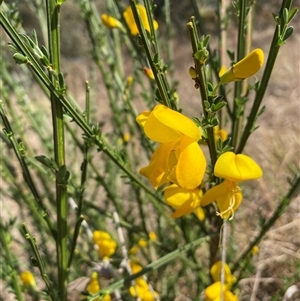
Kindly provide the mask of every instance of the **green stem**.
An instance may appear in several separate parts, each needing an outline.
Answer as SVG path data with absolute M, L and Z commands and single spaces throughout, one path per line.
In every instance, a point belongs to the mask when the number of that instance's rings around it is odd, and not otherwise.
M 150 48 L 149 42 L 147 38 L 146 37 L 146 33 L 141 21 L 139 15 L 135 0 L 130 0 L 130 6 L 131 6 L 134 18 L 140 34 L 141 40 L 142 41 L 147 58 L 154 75 L 162 101 L 165 106 L 172 107 L 169 99 L 167 90 L 161 74 L 161 71 L 157 71 Z
M 67 300 L 67 279 L 68 275 L 67 242 L 67 189 L 66 180 L 61 178 L 58 171 L 56 178 L 56 193 L 57 215 L 57 243 L 56 241 L 57 253 L 58 283 L 60 299 L 63 301 Z M 58 4 L 56 0 L 46 0 L 47 17 L 49 52 L 53 70 L 59 75 L 60 73 L 60 4 Z M 50 96 L 52 111 L 53 132 L 54 144 L 55 160 L 59 170 L 66 166 L 65 157 L 65 141 L 64 132 L 63 107 L 59 99 L 55 94 L 51 92 Z M 56 80 L 49 72 L 49 77 L 54 85 L 56 85 Z
M 232 135 L 232 144 L 235 150 L 237 148 L 237 144 L 239 140 L 240 134 L 241 121 L 240 110 L 241 110 L 240 105 L 237 104 L 236 99 L 241 96 L 242 88 L 242 82 L 239 81 L 235 82 L 235 86 L 233 104 L 233 112 L 232 131 L 231 129 Z M 241 60 L 245 55 L 245 31 L 246 19 L 247 1 L 243 0 L 239 0 L 239 22 L 238 35 L 237 50 L 237 54 L 236 61 Z
M 46 271 L 43 259 L 42 258 L 36 243 L 36 239 L 31 236 L 28 229 L 25 224 L 24 222 L 22 225 L 22 229 L 25 237 L 28 241 L 31 247 L 36 259 L 37 265 L 40 271 L 41 276 L 43 279 L 48 291 L 49 296 L 51 297 L 52 301 L 61 301 L 62 299 L 57 296 L 56 292 L 53 287 L 51 282 Z
M 203 112 L 204 116 L 208 119 L 208 112 L 206 111 L 204 101 L 209 101 L 208 91 L 207 87 L 207 83 L 205 73 L 205 63 L 200 62 L 200 60 L 196 59 L 194 59 L 197 74 L 199 78 L 199 88 L 201 99 Z M 215 164 L 217 159 L 216 147 L 215 143 L 213 127 L 209 127 L 208 129 L 207 127 L 208 143 L 209 150 L 211 161 L 212 166 L 213 168 Z M 198 36 L 196 30 L 196 29 L 193 24 L 193 22 L 188 22 L 187 25 L 189 31 L 193 52 L 193 56 L 198 50 L 198 44 L 197 46 Z
M 16 157 L 17 157 L 21 167 L 24 179 L 28 186 L 36 202 L 41 210 L 41 214 L 45 220 L 51 232 L 53 237 L 56 238 L 57 232 L 53 225 L 48 213 L 47 209 L 44 205 L 40 197 L 33 180 L 30 172 L 26 163 L 24 155 L 22 154 L 23 148 L 22 144 L 17 142 L 14 136 L 14 133 L 9 121 L 4 110 L 2 101 L 0 101 L 0 115 L 2 119 L 3 123 L 5 127 L 4 132 L 7 138 L 10 142 L 14 150 Z
M 267 88 L 277 56 L 279 52 L 280 47 L 278 43 L 279 35 L 279 26 L 276 26 L 271 45 L 270 46 L 269 53 L 265 68 L 258 91 L 257 91 L 251 111 L 247 119 L 247 122 L 241 137 L 239 145 L 236 152 L 238 153 L 242 153 L 248 139 L 251 133 L 253 132 L 255 123 L 259 109 Z M 284 25 L 282 14 L 283 11 L 286 7 L 289 11 L 292 4 L 292 0 L 283 0 L 279 16 L 281 19 L 281 29 Z
M 111 158 L 114 163 L 122 170 L 127 174 L 129 178 L 139 186 L 143 188 L 144 191 L 152 197 L 151 200 L 156 204 L 157 201 L 162 203 L 162 198 L 157 194 L 152 191 L 147 185 L 143 183 L 139 177 L 129 169 L 119 157 L 114 153 L 113 148 L 96 133 L 86 122 L 83 117 L 81 113 L 66 99 L 65 95 L 54 86 L 26 45 L 14 29 L 4 14 L 0 11 L 0 23 L 3 27 L 22 54 L 26 56 L 29 60 L 28 64 L 33 72 L 35 74 L 40 78 L 42 82 L 60 101 L 62 105 L 66 111 L 71 117 L 76 124 L 82 129 L 85 135 L 85 138 L 90 140 L 94 144 L 98 146 L 100 151 L 102 151 Z

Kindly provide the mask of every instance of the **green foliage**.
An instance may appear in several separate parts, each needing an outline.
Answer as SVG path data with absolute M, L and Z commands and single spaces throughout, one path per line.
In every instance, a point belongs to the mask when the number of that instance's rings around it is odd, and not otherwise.
M 155 190 L 139 175 L 138 170 L 150 160 L 156 145 L 146 137 L 135 118 L 144 110 L 152 110 L 158 102 L 178 112 L 187 112 L 186 95 L 178 95 L 178 89 L 184 80 L 190 83 L 189 89 L 199 91 L 199 111 L 194 112 L 193 122 L 204 131 L 199 144 L 208 150 L 206 177 L 200 187 L 204 192 L 222 181 L 214 175 L 214 166 L 219 156 L 231 150 L 238 154 L 243 152 L 250 136 L 258 126 L 257 121 L 264 117 L 266 106 L 262 104 L 280 47 L 289 42 L 294 30 L 290 25 L 299 10 L 292 7 L 292 1 L 283 1 L 279 14 L 272 14 L 275 21 L 273 38 L 261 79 L 238 81 L 225 87 L 219 82 L 219 69 L 229 57 L 231 66 L 245 56 L 251 34 L 245 30 L 253 24 L 252 11 L 255 3 L 244 1 L 232 1 L 238 27 L 237 49 L 227 49 L 226 37 L 218 35 L 224 51 L 212 50 L 210 44 L 213 37 L 203 31 L 202 11 L 197 8 L 196 1 L 191 1 L 195 16 L 186 21 L 192 56 L 183 58 L 191 64 L 192 80 L 187 71 L 175 80 L 171 45 L 177 38 L 171 34 L 175 28 L 175 17 L 171 16 L 172 1 L 166 1 L 159 22 L 159 29 L 155 31 L 153 14 L 160 10 L 152 0 L 143 1 L 149 22 L 149 30 L 145 30 L 141 16 L 134 0 L 129 1 L 140 35 L 132 36 L 123 15 L 125 1 L 109 1 L 100 5 L 93 1 L 79 0 L 78 5 L 89 39 L 86 54 L 89 58 L 80 72 L 84 78 L 88 69 L 88 80 L 79 95 L 67 86 L 72 74 L 66 74 L 64 69 L 68 62 L 61 54 L 65 42 L 59 35 L 66 30 L 62 25 L 60 14 L 69 1 L 48 0 L 45 5 L 38 0 L 28 2 L 40 25 L 28 34 L 23 26 L 19 3 L 9 5 L 1 1 L 0 22 L 5 37 L 1 44 L 3 54 L 0 58 L 1 77 L 0 96 L 0 114 L 2 121 L 2 195 L 5 212 L 0 222 L 1 254 L 0 264 L 4 283 L 17 300 L 27 300 L 28 294 L 35 300 L 80 300 L 80 295 L 87 300 L 107 300 L 100 297 L 110 293 L 113 300 L 133 300 L 128 289 L 138 277 L 147 276 L 147 281 L 159 295 L 160 300 L 173 300 L 182 294 L 193 300 L 202 300 L 201 295 L 211 283 L 210 269 L 215 262 L 227 256 L 231 272 L 238 278 L 231 291 L 240 295 L 240 300 L 248 300 L 243 293 L 242 278 L 250 277 L 256 273 L 255 257 L 250 251 L 266 237 L 267 233 L 283 213 L 288 210 L 299 189 L 300 181 L 299 170 L 289 161 L 290 174 L 285 193 L 279 196 L 272 214 L 255 213 L 256 224 L 255 233 L 242 244 L 236 239 L 235 232 L 241 220 L 230 221 L 232 237 L 226 241 L 224 224 L 214 203 L 202 208 L 205 220 L 195 212 L 177 219 L 171 218 L 172 208 L 165 202 L 162 186 Z M 96 229 L 108 232 L 118 245 L 116 252 L 109 260 L 99 256 L 92 234 Z M 95 294 L 84 292 L 93 270 L 98 271 L 102 291 Z M 218 3 L 219 33 L 230 26 L 230 8 L 223 9 Z M 30 270 L 37 280 L 37 287 L 27 287 L 18 277 L 23 270 Z M 122 28 L 107 28 L 100 19 L 103 13 L 109 14 L 122 23 Z M 132 276 L 129 260 L 139 263 L 144 268 Z M 216 136 L 216 129 L 226 130 L 228 137 L 224 138 Z M 293 270 L 291 279 L 295 280 L 297 271 Z M 154 231 L 157 238 L 150 238 Z

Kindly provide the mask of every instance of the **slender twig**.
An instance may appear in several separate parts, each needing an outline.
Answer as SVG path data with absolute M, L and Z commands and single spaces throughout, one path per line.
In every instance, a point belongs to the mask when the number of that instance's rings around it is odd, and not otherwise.
M 247 118 L 247 122 L 242 134 L 238 147 L 236 151 L 238 153 L 242 152 L 251 133 L 253 132 L 258 112 L 270 79 L 275 62 L 281 45 L 278 44 L 279 38 L 279 34 L 280 28 L 282 28 L 287 24 L 285 24 L 282 16 L 284 9 L 290 10 L 292 4 L 292 0 L 283 0 L 279 15 L 281 22 L 281 26 L 277 25 L 274 33 L 272 41 L 270 46 L 269 53 L 264 72 L 261 81 L 260 85 L 255 97 L 254 102 L 249 115 Z
M 233 105 L 233 116 L 231 134 L 232 132 L 232 146 L 236 149 L 239 141 L 241 121 L 240 110 L 242 110 L 236 100 L 237 98 L 241 96 L 242 88 L 242 82 L 240 81 L 235 82 Z M 241 60 L 245 55 L 245 33 L 246 19 L 247 1 L 238 1 L 239 5 L 239 10 L 238 8 L 239 16 L 238 41 L 237 44 L 237 54 L 236 61 Z
M 57 296 L 56 290 L 54 289 L 52 284 L 49 278 L 46 270 L 44 261 L 41 256 L 41 255 L 37 246 L 37 242 L 35 238 L 31 236 L 31 235 L 25 223 L 22 224 L 22 229 L 25 237 L 28 241 L 31 247 L 36 259 L 37 265 L 40 271 L 41 276 L 43 279 L 46 285 L 48 292 L 49 296 L 51 297 L 52 301 L 59 301 L 63 300 L 61 298 Z
M 58 169 L 56 177 L 56 193 L 57 215 L 57 242 L 56 246 L 57 250 L 57 257 L 58 279 L 59 294 L 62 301 L 67 300 L 67 278 L 68 274 L 67 267 L 68 262 L 67 241 L 67 194 L 66 175 L 63 171 L 66 165 L 65 156 L 65 139 L 64 130 L 63 107 L 57 96 L 51 91 L 50 95 L 53 129 L 54 149 L 55 159 Z M 49 51 L 51 64 L 54 71 L 59 75 L 60 73 L 60 4 L 55 0 L 46 0 Z M 56 85 L 56 79 L 49 72 L 49 77 L 53 84 Z

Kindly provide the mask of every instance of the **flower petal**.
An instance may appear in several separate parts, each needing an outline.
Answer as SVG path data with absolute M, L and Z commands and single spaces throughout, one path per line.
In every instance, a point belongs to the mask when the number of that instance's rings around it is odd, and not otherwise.
M 234 65 L 233 66 L 233 74 L 235 78 L 244 79 L 249 77 L 253 75 L 259 71 L 263 64 L 264 60 L 264 54 L 262 50 L 258 48 L 259 49 L 255 49 L 245 57 Z
M 177 164 L 175 169 L 176 175 L 176 179 L 179 186 L 186 189 L 194 189 L 200 185 L 204 176 L 206 168 L 206 160 L 204 155 L 200 147 L 197 142 L 190 143 L 189 139 L 185 137 L 181 140 L 179 156 Z
M 191 213 L 193 211 L 198 207 L 200 206 L 200 202 L 202 195 L 202 191 L 199 189 L 189 190 L 179 187 L 175 184 L 172 184 L 164 189 L 164 196 L 168 204 L 176 208 L 175 212 L 172 215 L 173 218 L 177 218 Z
M 214 174 L 218 177 L 227 179 L 233 181 L 241 181 L 253 179 L 256 179 L 262 176 L 262 171 L 258 164 L 251 158 L 245 155 L 241 154 L 236 155 L 235 153 L 231 152 L 226 152 L 219 157 L 216 163 L 214 170 Z
M 123 13 L 124 18 L 129 28 L 132 35 L 138 35 L 139 33 L 133 14 L 132 10 L 130 6 L 128 6 Z M 138 4 L 136 5 L 139 13 L 142 24 L 145 30 L 146 30 L 149 32 L 150 32 L 150 28 L 146 10 L 144 6 L 140 4 Z M 153 23 L 154 29 L 157 30 L 158 28 L 158 24 L 154 19 Z
M 225 195 L 228 195 L 228 185 L 226 185 L 225 181 L 220 184 L 215 186 L 210 189 L 204 194 L 202 199 L 201 202 L 201 206 L 205 206 L 213 202 L 221 197 Z
M 222 280 L 221 279 L 222 261 L 218 261 L 212 265 L 210 272 L 213 280 L 215 282 Z M 225 283 L 229 285 L 230 288 L 231 284 L 235 282 L 236 280 L 236 279 L 231 273 L 231 271 L 227 263 L 224 263 L 224 269 Z
M 168 158 L 173 148 L 174 144 L 175 143 L 165 143 L 167 144 L 162 144 L 156 149 L 151 158 L 149 165 L 140 169 L 140 174 L 148 178 L 151 183 L 154 187 L 156 189 L 167 181 L 167 179 L 165 175 L 168 171 Z
M 145 111 L 143 112 L 137 116 L 136 120 L 140 126 L 144 127 L 147 120 L 151 113 L 150 111 Z
M 153 115 L 163 124 L 169 127 L 183 135 L 185 135 L 191 138 L 196 141 L 198 141 L 201 137 L 201 129 L 197 127 L 195 123 L 189 118 L 182 114 L 167 107 L 163 105 L 158 105 L 154 108 L 153 113 Z

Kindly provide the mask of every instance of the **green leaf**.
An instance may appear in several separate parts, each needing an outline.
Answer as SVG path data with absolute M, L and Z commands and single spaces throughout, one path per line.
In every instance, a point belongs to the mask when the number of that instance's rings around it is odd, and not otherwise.
M 211 108 L 214 113 L 218 112 L 220 110 L 225 106 L 227 105 L 227 102 L 223 101 L 220 102 L 216 104 L 213 104 Z
M 266 106 L 263 106 L 259 111 L 257 114 L 257 117 L 263 114 L 266 108 Z
M 283 17 L 284 24 L 287 24 L 288 22 L 289 17 L 289 13 L 287 8 L 284 8 L 282 15 Z
M 234 61 L 235 57 L 235 56 L 234 52 L 228 50 L 226 51 L 228 56 L 230 60 L 230 61 Z
M 207 100 L 204 100 L 204 104 L 206 109 L 210 109 L 211 105 L 210 104 Z
M 35 29 L 32 30 L 32 36 L 33 42 L 37 47 L 38 44 L 38 40 L 37 35 Z
M 274 14 L 273 12 L 272 14 L 275 21 L 278 25 L 280 24 L 280 20 L 279 16 Z
M 40 156 L 36 156 L 35 159 L 41 163 L 46 167 L 52 170 L 52 171 L 56 171 L 57 170 L 57 166 L 56 162 L 52 159 L 50 159 L 43 155 L 38 155 Z
M 13 56 L 13 58 L 18 65 L 29 63 L 27 62 L 29 61 L 28 58 L 20 53 L 15 53 Z
M 297 13 L 299 9 L 298 8 L 294 8 L 290 10 L 288 19 L 288 23 L 292 21 L 292 20 L 295 16 Z
M 289 27 L 285 32 L 284 36 L 283 36 L 282 40 L 283 44 L 293 33 L 293 27 Z

